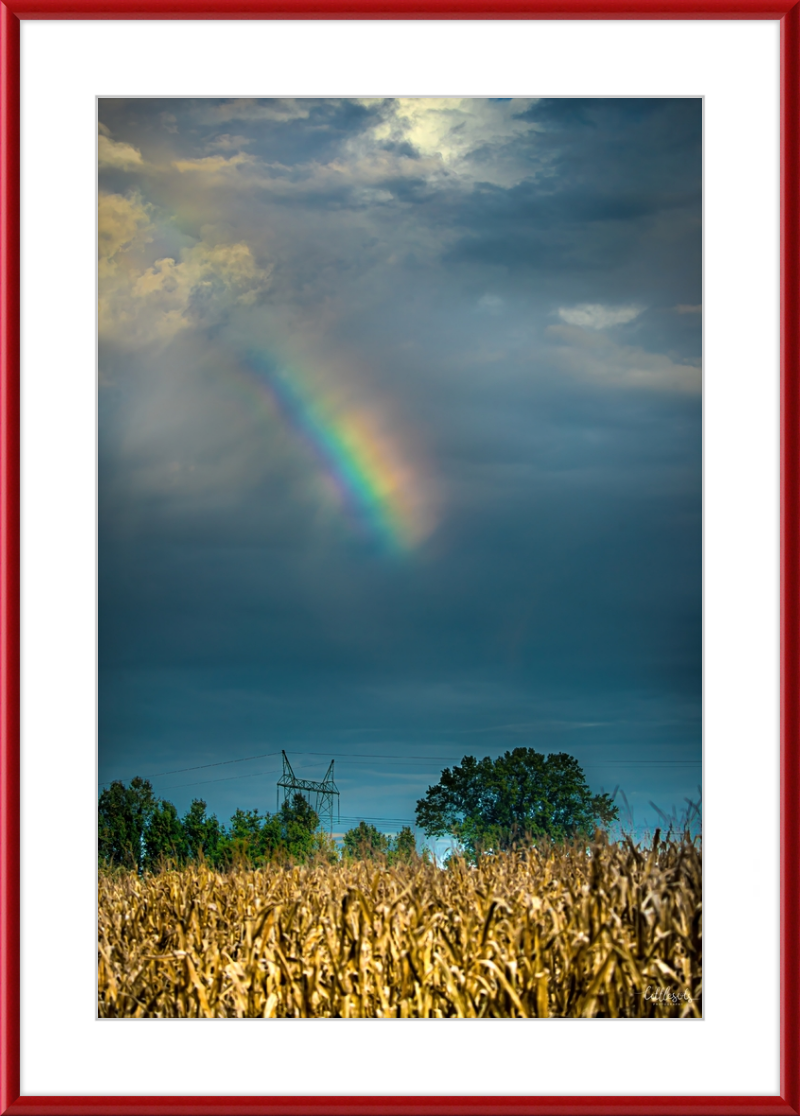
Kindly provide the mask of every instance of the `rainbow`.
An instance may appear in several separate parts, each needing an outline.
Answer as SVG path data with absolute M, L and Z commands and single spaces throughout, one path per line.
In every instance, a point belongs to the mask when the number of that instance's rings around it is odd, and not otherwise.
M 301 440 L 337 495 L 339 502 L 391 551 L 403 554 L 414 549 L 430 531 L 432 524 L 417 478 L 367 410 L 334 406 L 318 391 L 314 392 L 296 371 L 275 367 L 261 355 L 250 353 L 245 363 L 246 375 L 269 400 L 273 409 Z

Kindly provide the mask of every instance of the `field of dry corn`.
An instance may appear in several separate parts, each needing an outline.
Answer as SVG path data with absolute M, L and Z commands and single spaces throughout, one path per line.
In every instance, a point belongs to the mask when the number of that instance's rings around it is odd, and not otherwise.
M 701 1013 L 701 856 L 699 841 L 657 841 L 645 848 L 626 843 L 584 845 L 483 857 L 475 869 L 458 860 L 444 870 L 423 862 L 391 867 L 370 862 L 215 871 L 200 865 L 142 876 L 122 871 L 101 872 L 99 883 L 99 1013 L 100 1017 L 698 1017 Z

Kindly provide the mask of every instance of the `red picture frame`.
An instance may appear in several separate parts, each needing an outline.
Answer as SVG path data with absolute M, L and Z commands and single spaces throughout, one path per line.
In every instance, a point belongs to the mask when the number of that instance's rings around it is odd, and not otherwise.
M 413 1112 L 420 1116 L 585 1113 L 607 1116 L 676 1112 L 725 1116 L 800 1113 L 800 589 L 800 234 L 800 4 L 775 0 L 180 0 L 0 0 L 0 1116 L 8 1113 L 67 1114 L 250 1114 L 311 1113 L 327 1116 Z M 20 1096 L 20 606 L 20 280 L 20 19 L 252 19 L 701 19 L 780 19 L 781 41 L 781 579 L 780 1062 L 780 1095 L 759 1096 L 353 1097 Z

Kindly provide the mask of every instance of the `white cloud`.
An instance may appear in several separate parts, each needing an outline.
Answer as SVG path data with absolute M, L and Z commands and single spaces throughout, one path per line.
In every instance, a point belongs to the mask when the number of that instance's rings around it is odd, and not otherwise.
M 702 385 L 701 364 L 677 361 L 667 354 L 650 352 L 638 347 L 617 345 L 609 336 L 598 333 L 588 333 L 580 327 L 555 325 L 547 328 L 547 336 L 560 343 L 556 351 L 556 362 L 566 371 L 580 378 L 618 388 L 632 388 L 672 392 L 698 393 Z
M 98 136 L 98 162 L 100 167 L 105 166 L 123 170 L 136 169 L 143 169 L 145 164 L 140 151 L 128 143 L 114 141 L 107 133 L 108 129 L 103 129 Z
M 558 308 L 558 315 L 566 323 L 586 329 L 600 330 L 627 323 L 632 321 L 642 313 L 644 308 L 632 305 L 613 307 L 600 304 L 582 304 L 569 308 Z
M 471 184 L 477 181 L 508 187 L 535 176 L 546 162 L 533 160 L 529 136 L 536 130 L 529 120 L 520 117 L 535 101 L 530 99 L 416 98 L 398 98 L 385 102 L 388 108 L 375 126 L 353 139 L 348 146 L 348 155 L 357 162 L 372 149 L 382 149 L 386 143 L 411 145 L 423 158 L 417 161 L 417 174 L 425 173 L 428 178 L 447 176 Z M 515 140 L 528 137 L 523 160 Z M 377 99 L 361 102 L 373 106 L 383 103 Z

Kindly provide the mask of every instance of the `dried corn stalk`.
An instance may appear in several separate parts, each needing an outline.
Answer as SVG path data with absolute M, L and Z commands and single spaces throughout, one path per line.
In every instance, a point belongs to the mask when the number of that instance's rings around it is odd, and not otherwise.
M 584 843 L 481 858 L 475 869 L 457 860 L 444 871 L 422 861 L 394 867 L 367 862 L 213 871 L 202 864 L 140 877 L 126 872 L 101 872 L 99 882 L 99 1013 L 101 1017 L 698 1017 L 701 1013 L 701 851 L 689 838 L 661 843 L 656 839 L 649 848 L 600 840 L 588 850 Z

